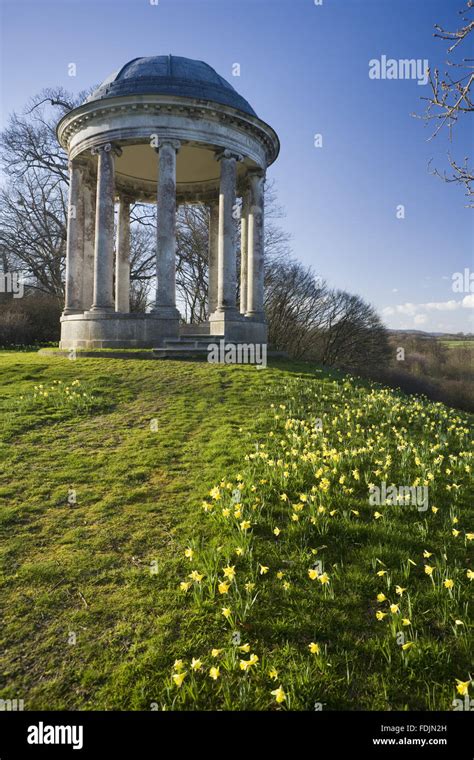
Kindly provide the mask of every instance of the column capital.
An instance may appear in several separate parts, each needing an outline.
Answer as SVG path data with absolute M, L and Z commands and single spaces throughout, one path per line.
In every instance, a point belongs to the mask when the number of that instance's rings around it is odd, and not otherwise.
M 248 180 L 249 184 L 253 184 L 261 180 L 265 180 L 266 176 L 265 170 L 258 168 L 256 169 L 252 169 L 248 170 L 247 175 Z
M 233 159 L 237 162 L 243 162 L 243 157 L 242 155 L 232 151 L 229 149 L 224 149 L 215 152 L 215 157 L 217 161 L 224 159 Z
M 91 147 L 91 155 L 98 155 L 101 153 L 109 153 L 111 152 L 117 156 L 120 156 L 123 152 L 121 147 L 119 145 L 109 142 L 99 145 Z
M 180 140 L 169 138 L 159 138 L 156 145 L 155 150 L 158 154 L 162 146 L 169 145 L 177 152 L 178 152 L 182 144 Z

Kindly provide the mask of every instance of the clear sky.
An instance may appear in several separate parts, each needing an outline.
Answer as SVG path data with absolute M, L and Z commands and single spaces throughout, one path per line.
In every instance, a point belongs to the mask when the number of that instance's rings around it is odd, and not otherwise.
M 207 61 L 250 102 L 260 117 L 274 126 L 281 140 L 281 155 L 269 171 L 286 214 L 281 224 L 291 234 L 294 255 L 334 285 L 360 294 L 378 308 L 388 326 L 441 331 L 471 331 L 474 294 L 452 292 L 452 274 L 468 268 L 473 272 L 473 210 L 466 209 L 463 191 L 430 175 L 428 163 L 445 170 L 447 149 L 458 159 L 473 155 L 473 128 L 466 120 L 456 127 L 451 145 L 444 134 L 429 142 L 430 129 L 409 114 L 421 111 L 429 88 L 412 79 L 369 79 L 369 61 L 380 57 L 426 59 L 444 72 L 447 43 L 432 37 L 435 22 L 451 29 L 457 27 L 464 0 L 327 0 L 316 6 L 314 0 L 157 0 L 107 0 L 0 0 L 2 15 L 1 43 L 2 124 L 13 109 L 22 110 L 26 100 L 44 87 L 61 85 L 75 92 L 92 86 L 134 57 L 172 53 Z M 76 63 L 77 77 L 68 77 L 68 63 Z M 322 134 L 322 147 L 314 146 L 314 134 Z M 398 205 L 404 205 L 405 218 L 396 218 Z M 240 63 L 240 77 L 231 74 L 234 63 Z M 473 46 L 465 55 L 474 59 Z

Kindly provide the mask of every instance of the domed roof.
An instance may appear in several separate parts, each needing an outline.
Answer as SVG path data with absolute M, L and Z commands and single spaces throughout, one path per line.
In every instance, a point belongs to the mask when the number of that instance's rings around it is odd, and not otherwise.
M 178 56 L 166 55 L 136 58 L 127 63 L 119 70 L 112 74 L 87 98 L 86 102 L 113 97 L 140 94 L 163 94 L 211 101 L 235 108 L 252 116 L 256 116 L 255 112 L 246 100 L 224 79 L 210 66 L 204 62 Z

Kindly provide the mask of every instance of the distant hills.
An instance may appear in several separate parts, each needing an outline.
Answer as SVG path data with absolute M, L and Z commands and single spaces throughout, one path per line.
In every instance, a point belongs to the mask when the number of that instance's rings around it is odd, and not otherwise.
M 388 329 L 388 332 L 393 335 L 413 335 L 422 338 L 442 338 L 452 340 L 460 340 L 464 341 L 469 340 L 474 340 L 474 333 L 460 333 L 430 332 L 414 329 Z

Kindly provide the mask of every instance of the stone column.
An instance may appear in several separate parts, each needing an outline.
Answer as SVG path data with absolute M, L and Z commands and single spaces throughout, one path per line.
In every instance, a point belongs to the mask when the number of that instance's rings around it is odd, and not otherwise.
M 248 192 L 244 192 L 242 196 L 241 225 L 241 247 L 240 252 L 241 256 L 240 271 L 240 313 L 245 315 L 247 310 L 248 275 L 248 225 L 249 203 L 249 196 Z
M 122 196 L 119 201 L 118 214 L 116 249 L 115 286 L 115 311 L 129 314 L 130 308 L 130 200 Z
M 209 252 L 208 275 L 208 301 L 209 313 L 214 312 L 217 307 L 218 289 L 218 251 L 219 229 L 219 204 L 217 201 L 210 204 L 209 231 Z
M 157 279 L 156 304 L 153 310 L 154 314 L 173 318 L 178 315 L 176 307 L 176 155 L 180 145 L 178 140 L 160 140 L 157 150 L 159 157 L 159 168 L 157 198 L 157 252 L 156 259 Z
M 234 233 L 234 220 L 233 213 L 236 200 L 236 162 L 242 158 L 225 149 L 217 157 L 221 164 L 219 206 L 218 260 L 218 297 L 217 312 L 236 311 L 236 255 Z
M 92 148 L 92 153 L 98 155 L 97 194 L 96 201 L 95 243 L 94 268 L 94 299 L 91 311 L 113 311 L 114 307 L 113 288 L 114 248 L 114 149 L 111 143 Z
M 84 237 L 83 244 L 83 266 L 82 289 L 82 307 L 83 311 L 90 310 L 93 302 L 94 280 L 94 259 L 95 237 L 95 192 L 96 180 L 88 174 L 83 184 L 84 224 L 83 233 Z
M 65 300 L 63 315 L 77 314 L 83 312 L 82 299 L 83 253 L 84 217 L 84 209 L 82 193 L 84 170 L 76 159 L 69 162 L 69 190 L 66 253 Z
M 256 318 L 260 321 L 264 320 L 263 306 L 264 302 L 264 183 L 265 175 L 263 171 L 249 172 L 250 194 L 250 204 L 248 220 L 248 276 L 247 307 L 246 316 Z

